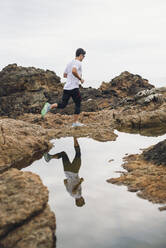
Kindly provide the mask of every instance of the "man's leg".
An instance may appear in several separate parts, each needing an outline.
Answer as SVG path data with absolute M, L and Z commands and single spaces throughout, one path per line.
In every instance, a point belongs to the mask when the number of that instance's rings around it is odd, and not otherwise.
M 52 105 L 47 102 L 47 104 L 46 102 L 41 112 L 42 117 L 44 117 L 47 112 L 51 110 L 50 109 L 56 108 L 60 108 L 61 109 L 65 108 L 68 103 L 70 96 L 70 91 L 66 90 L 63 91 L 62 102 L 60 103 L 56 103 L 52 104 Z
M 64 171 L 70 171 L 71 165 L 71 163 L 67 154 L 65 153 L 67 152 L 61 152 L 55 155 L 58 155 L 58 158 L 62 158 L 63 165 Z
M 75 104 L 74 120 L 73 126 L 81 126 L 84 124 L 78 123 L 79 115 L 81 111 L 81 97 L 79 89 L 74 89 L 72 92 L 72 98 Z
M 46 162 L 49 162 L 51 159 L 56 158 L 54 159 L 59 159 L 58 154 L 59 156 L 59 153 L 52 155 L 51 155 L 48 153 L 44 153 L 44 155 L 43 155 Z
M 74 142 L 75 156 L 72 163 L 71 162 L 70 171 L 71 171 L 75 173 L 78 173 L 81 166 L 81 154 L 80 147 L 76 138 L 74 136 Z
M 79 117 L 79 115 L 78 114 L 74 114 L 74 123 L 76 123 L 78 121 Z
M 59 103 L 53 104 L 52 103 L 51 108 L 55 108 L 56 107 L 60 109 L 62 109 L 66 107 L 70 98 L 71 94 L 70 96 L 70 90 L 64 90 L 63 92 L 62 101 Z
M 44 156 L 45 161 L 48 162 L 52 159 L 58 159 L 62 158 L 63 165 L 64 169 L 64 171 L 70 171 L 71 165 L 71 163 L 69 159 L 67 154 L 65 154 L 67 153 L 63 151 L 63 152 L 58 153 L 51 155 L 49 153 L 45 153 Z

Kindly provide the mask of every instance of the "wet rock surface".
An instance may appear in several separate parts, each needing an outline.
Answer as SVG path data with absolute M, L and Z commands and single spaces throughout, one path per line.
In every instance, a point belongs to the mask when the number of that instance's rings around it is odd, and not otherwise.
M 0 224 L 0 247 L 6 247 L 4 248 L 15 247 L 53 247 L 54 242 L 55 220 L 55 216 L 50 210 L 47 204 L 48 200 L 48 192 L 47 188 L 43 185 L 38 175 L 36 175 L 30 172 L 23 172 L 16 169 L 11 169 L 6 172 L 0 174 L 0 209 L 1 207 L 0 216 L 1 221 Z
M 31 125 L 25 122 L 7 118 L 3 119 L 0 119 L 0 172 L 1 172 L 12 167 L 22 168 L 27 166 L 35 160 L 41 157 L 43 152 L 52 147 L 49 141 L 49 136 L 47 130 L 43 129 L 36 125 Z
M 73 128 L 72 126 L 73 120 L 73 116 L 68 115 L 54 114 L 48 113 L 45 117 L 45 119 L 42 119 L 40 115 L 26 114 L 23 115 L 18 117 L 19 120 L 22 120 L 31 124 L 34 123 L 37 125 L 41 126 L 43 129 L 47 129 L 49 134 L 52 138 L 71 137 L 87 137 L 92 138 L 99 141 L 111 141 L 116 140 L 117 135 L 114 132 L 113 121 L 112 123 L 113 117 L 113 111 L 107 110 L 102 110 L 104 111 L 94 112 L 93 113 L 83 112 L 81 113 L 79 119 L 84 126 L 80 127 Z
M 155 128 L 158 126 L 166 126 L 166 104 L 165 102 L 161 104 L 155 103 L 157 104 L 152 103 L 147 106 L 142 106 L 138 107 L 136 106 L 132 106 L 124 108 L 120 108 L 116 111 L 114 111 L 114 121 L 115 125 L 118 130 L 129 129 L 135 129 L 137 130 L 145 128 L 150 128 L 154 127 Z
M 165 184 L 166 176 L 166 171 L 165 166 L 156 166 L 156 164 L 149 162 L 145 160 L 143 155 L 141 154 L 142 155 L 135 154 L 137 155 L 130 155 L 124 158 L 126 162 L 122 165 L 125 170 L 126 168 L 126 172 L 122 172 L 121 176 L 117 178 L 111 178 L 106 181 L 113 184 L 121 185 L 125 185 L 127 186 L 129 191 L 133 192 L 137 192 L 137 195 L 142 198 L 150 201 L 154 203 L 166 204 L 166 182 Z M 165 207 L 161 207 L 160 210 L 165 210 Z
M 165 140 L 161 142 L 160 142 L 156 145 L 151 148 L 150 148 L 143 152 L 143 158 L 147 161 L 148 161 L 157 165 L 161 165 L 166 166 L 166 140 Z

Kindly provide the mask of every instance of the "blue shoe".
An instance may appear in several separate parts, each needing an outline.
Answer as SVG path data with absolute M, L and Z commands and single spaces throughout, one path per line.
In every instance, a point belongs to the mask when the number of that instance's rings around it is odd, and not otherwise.
M 51 103 L 50 105 L 47 101 L 44 105 L 44 106 L 41 111 L 41 114 L 43 118 L 44 118 L 44 117 L 46 114 L 50 109 Z
M 85 126 L 85 125 L 79 122 L 76 122 L 72 124 L 72 127 L 80 127 Z
M 44 155 L 43 155 L 46 162 L 49 162 L 51 160 L 52 156 L 48 153 L 44 153 Z

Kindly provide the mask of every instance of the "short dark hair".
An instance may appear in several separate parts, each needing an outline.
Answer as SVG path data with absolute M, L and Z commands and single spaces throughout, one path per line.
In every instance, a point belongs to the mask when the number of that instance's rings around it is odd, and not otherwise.
M 79 57 L 81 54 L 84 55 L 86 54 L 85 50 L 81 48 L 78 48 L 76 51 L 76 57 Z
M 81 198 L 75 198 L 75 202 L 77 207 L 83 207 L 81 206 L 85 205 L 85 201 L 83 197 L 79 197 Z

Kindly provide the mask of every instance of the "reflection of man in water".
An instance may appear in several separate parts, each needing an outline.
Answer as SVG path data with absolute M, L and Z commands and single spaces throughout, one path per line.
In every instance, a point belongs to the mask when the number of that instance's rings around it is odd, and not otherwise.
M 65 176 L 66 174 L 66 179 L 64 179 L 64 184 L 67 190 L 71 196 L 75 198 L 75 204 L 79 207 L 83 206 L 85 203 L 84 199 L 81 194 L 81 184 L 84 180 L 83 178 L 79 178 L 79 177 L 78 173 L 81 165 L 81 154 L 79 145 L 77 140 L 74 136 L 74 145 L 75 151 L 76 153 L 72 163 L 70 161 L 67 154 L 64 151 L 53 155 L 47 154 L 49 153 L 45 154 L 44 155 L 45 160 L 48 162 L 53 158 L 57 159 L 62 158 L 62 159 L 64 170 Z

